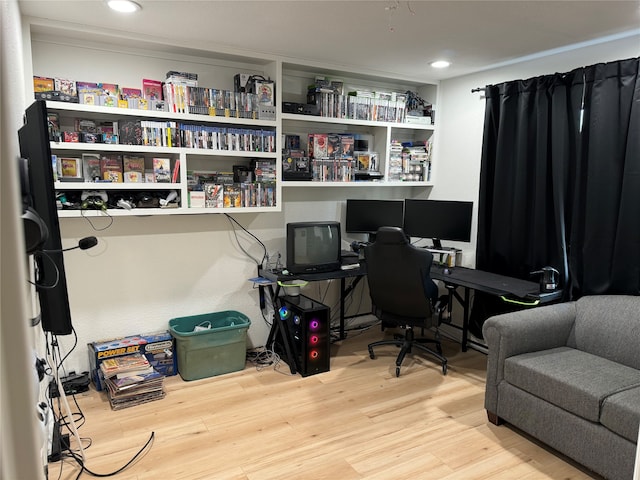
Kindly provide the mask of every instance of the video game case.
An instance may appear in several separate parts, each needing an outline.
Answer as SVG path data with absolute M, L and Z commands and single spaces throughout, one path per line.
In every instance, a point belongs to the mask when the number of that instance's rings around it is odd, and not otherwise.
M 229 185 L 225 185 L 223 192 L 223 206 L 229 208 L 236 208 L 242 206 L 241 189 L 240 185 L 236 184 Z
M 163 100 L 162 89 L 162 82 L 158 80 L 146 79 L 142 79 L 142 94 L 145 99 L 149 101 L 158 101 Z
M 49 92 L 55 90 L 55 83 L 54 78 L 38 76 L 33 76 L 34 92 Z
M 144 182 L 145 164 L 145 158 L 140 156 L 124 155 L 123 158 L 123 178 L 125 183 L 140 183 Z
M 71 178 L 82 179 L 82 161 L 80 158 L 70 157 L 58 157 L 59 176 L 63 178 Z
M 114 155 L 104 155 L 104 153 L 101 157 L 101 171 L 102 179 L 116 183 L 123 183 L 123 166 L 122 157 L 116 154 Z
M 84 153 L 82 154 L 83 172 L 84 180 L 87 182 L 94 182 L 102 178 L 101 169 L 100 154 Z
M 158 183 L 171 183 L 171 177 L 170 158 L 153 158 L 153 166 L 155 182 Z
M 205 208 L 221 208 L 224 206 L 223 199 L 223 185 L 219 184 L 209 183 L 204 183 L 203 188 L 205 195 Z

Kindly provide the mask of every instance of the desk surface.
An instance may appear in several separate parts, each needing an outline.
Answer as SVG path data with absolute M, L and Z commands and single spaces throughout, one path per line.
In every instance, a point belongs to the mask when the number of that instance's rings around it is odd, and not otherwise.
M 260 273 L 263 277 L 273 281 L 277 281 L 285 283 L 296 279 L 310 282 L 355 277 L 366 275 L 366 266 L 362 260 L 361 260 L 358 268 L 334 270 L 325 272 L 309 273 L 305 273 L 285 275 L 266 270 L 261 270 Z
M 433 265 L 431 271 L 431 275 L 433 279 L 441 280 L 445 283 L 450 282 L 456 285 L 467 287 L 499 296 L 504 295 L 512 295 L 522 298 L 534 296 L 538 296 L 540 292 L 540 287 L 538 283 L 478 270 L 462 267 L 453 267 L 449 268 L 450 274 L 444 274 L 445 267 L 437 265 Z
M 539 299 L 547 294 L 540 294 L 539 283 L 501 275 L 493 273 L 459 266 L 449 268 L 450 274 L 444 274 L 445 267 L 434 263 L 431 268 L 431 275 L 432 279 L 459 286 L 465 287 L 499 296 L 505 296 L 512 295 L 519 298 L 534 298 Z M 359 268 L 346 270 L 338 270 L 327 272 L 311 273 L 291 275 L 282 275 L 267 271 L 262 271 L 262 276 L 273 281 L 287 282 L 296 279 L 312 282 L 317 281 L 363 276 L 367 274 L 366 263 L 361 258 Z

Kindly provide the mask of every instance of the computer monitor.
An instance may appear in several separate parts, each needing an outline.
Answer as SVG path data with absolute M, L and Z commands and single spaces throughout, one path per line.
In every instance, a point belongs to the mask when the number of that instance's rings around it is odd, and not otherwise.
M 412 237 L 431 238 L 435 248 L 442 249 L 442 240 L 469 242 L 471 238 L 471 231 L 473 202 L 411 199 L 405 199 L 404 206 L 404 223 L 403 228 L 406 234 Z
M 385 200 L 363 199 L 347 199 L 346 204 L 345 232 L 350 233 L 366 233 L 372 241 L 378 229 L 383 226 L 388 226 L 403 227 L 403 216 L 404 204 L 402 200 Z

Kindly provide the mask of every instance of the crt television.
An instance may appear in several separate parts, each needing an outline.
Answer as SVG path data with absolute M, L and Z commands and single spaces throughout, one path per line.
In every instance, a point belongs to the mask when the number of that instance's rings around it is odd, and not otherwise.
M 404 204 L 402 200 L 355 199 L 346 199 L 345 231 L 348 233 L 366 233 L 372 238 L 380 227 L 386 226 L 403 227 L 403 216 Z
M 29 189 L 27 202 L 46 226 L 48 233 L 40 250 L 33 254 L 36 267 L 36 286 L 40 307 L 41 324 L 44 331 L 59 335 L 70 335 L 73 329 L 70 311 L 59 222 L 57 210 L 49 136 L 47 110 L 44 101 L 39 100 L 26 109 L 25 122 L 18 132 L 21 157 L 26 158 L 26 167 Z
M 411 237 L 432 238 L 435 249 L 442 249 L 441 240 L 470 242 L 471 238 L 471 230 L 473 202 L 413 199 L 405 199 L 404 228 L 405 233 Z
M 341 231 L 340 222 L 330 221 L 314 221 L 310 222 L 296 222 L 287 224 L 286 237 L 287 270 L 294 274 L 323 272 L 339 270 L 341 266 Z

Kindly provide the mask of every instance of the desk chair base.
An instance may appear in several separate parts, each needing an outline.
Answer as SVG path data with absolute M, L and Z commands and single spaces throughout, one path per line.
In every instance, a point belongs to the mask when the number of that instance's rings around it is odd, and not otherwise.
M 436 339 L 431 339 L 415 338 L 413 328 L 411 327 L 406 327 L 406 333 L 404 337 L 396 338 L 392 340 L 385 340 L 374 342 L 368 345 L 369 354 L 371 359 L 375 358 L 373 348 L 382 345 L 394 345 L 401 348 L 400 352 L 396 360 L 396 377 L 400 376 L 400 367 L 407 353 L 412 353 L 412 348 L 416 348 L 419 350 L 434 356 L 441 362 L 442 366 L 443 375 L 447 374 L 447 360 L 442 354 L 442 350 L 438 331 L 436 334 Z M 435 343 L 437 352 L 426 347 L 423 343 Z

